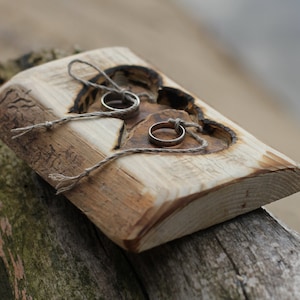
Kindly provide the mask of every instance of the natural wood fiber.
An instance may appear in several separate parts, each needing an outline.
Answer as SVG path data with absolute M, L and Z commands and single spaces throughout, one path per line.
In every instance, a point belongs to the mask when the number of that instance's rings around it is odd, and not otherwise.
M 264 144 L 213 109 L 126 48 L 106 48 L 76 55 L 43 65 L 18 74 L 0 89 L 1 138 L 7 144 L 39 174 L 52 185 L 57 184 L 48 177 L 52 173 L 60 173 L 72 176 L 76 175 L 106 157 L 129 146 L 139 147 L 148 142 L 142 132 L 152 118 L 159 120 L 172 116 L 182 115 L 189 120 L 199 122 L 204 128 L 203 136 L 209 144 L 207 152 L 191 155 L 161 154 L 142 154 L 126 156 L 114 162 L 100 171 L 92 174 L 73 189 L 65 193 L 66 197 L 80 209 L 111 239 L 122 247 L 130 251 L 139 252 L 240 215 L 300 190 L 300 166 L 287 157 Z M 106 70 L 109 76 L 135 92 L 145 90 L 153 96 L 143 99 L 140 114 L 131 120 L 123 120 L 115 118 L 105 118 L 69 122 L 46 131 L 42 130 L 33 131 L 17 139 L 12 139 L 11 129 L 61 118 L 72 112 L 77 113 L 98 109 L 97 102 L 91 103 L 100 96 L 90 88 L 85 88 L 67 74 L 67 64 L 75 58 L 85 60 Z M 95 70 L 86 67 L 76 69 L 77 74 L 87 80 L 101 80 Z M 181 147 L 191 147 L 188 139 Z M 153 98 L 160 100 L 153 104 Z
M 300 251 L 300 240 L 299 235 L 283 227 L 262 209 L 257 210 L 205 230 L 163 245 L 140 254 L 130 254 L 116 246 L 108 239 L 75 207 L 62 195 L 56 196 L 54 190 L 38 176 L 8 148 L 0 141 L 0 181 L 1 185 L 0 198 L 0 298 L 8 300 L 13 299 L 202 299 L 298 299 L 300 295 Z M 34 53 L 33 56 L 44 54 Z

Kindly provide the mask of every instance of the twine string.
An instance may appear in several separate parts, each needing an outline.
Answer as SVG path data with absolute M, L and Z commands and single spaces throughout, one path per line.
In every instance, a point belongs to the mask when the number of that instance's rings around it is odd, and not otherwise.
M 20 137 L 26 134 L 35 129 L 39 129 L 43 128 L 47 130 L 48 129 L 52 129 L 54 125 L 60 125 L 72 121 L 80 120 L 85 119 L 106 117 L 121 118 L 130 114 L 137 110 L 139 103 L 130 95 L 129 91 L 121 87 L 107 75 L 104 71 L 99 68 L 88 62 L 77 59 L 71 61 L 68 65 L 68 72 L 71 77 L 85 85 L 98 89 L 104 90 L 110 92 L 115 92 L 121 94 L 125 98 L 129 100 L 133 104 L 130 106 L 121 110 L 107 111 L 99 111 L 65 116 L 56 120 L 48 121 L 27 126 L 11 129 L 11 132 L 16 133 L 11 139 L 15 139 Z M 113 87 L 106 86 L 83 79 L 73 73 L 72 69 L 73 63 L 80 63 L 85 64 L 95 69 L 99 74 L 103 75 L 106 79 Z M 142 94 L 137 94 L 137 96 L 148 96 L 148 93 L 140 93 Z
M 15 139 L 28 133 L 35 129 L 52 129 L 56 125 L 60 125 L 72 121 L 103 117 L 107 117 L 122 118 L 134 112 L 138 109 L 139 103 L 132 95 L 132 93 L 121 87 L 102 70 L 96 66 L 88 62 L 78 59 L 74 59 L 68 65 L 68 73 L 70 77 L 84 85 L 109 92 L 113 92 L 121 94 L 125 98 L 129 100 L 133 104 L 127 108 L 121 110 L 105 111 L 99 111 L 65 116 L 61 118 L 32 125 L 12 129 L 11 132 L 17 133 L 11 139 Z M 199 146 L 192 148 L 185 149 L 165 148 L 136 148 L 126 149 L 115 153 L 107 157 L 75 176 L 68 176 L 58 173 L 49 174 L 49 178 L 59 183 L 56 186 L 57 194 L 59 194 L 70 190 L 77 185 L 77 183 L 94 171 L 102 168 L 111 162 L 119 158 L 130 155 L 142 153 L 143 154 L 167 153 L 171 154 L 184 153 L 188 154 L 200 152 L 204 150 L 208 146 L 208 142 L 193 130 L 188 129 L 188 127 L 192 127 L 200 133 L 203 132 L 203 128 L 198 123 L 186 122 L 183 120 L 178 118 L 176 119 L 169 119 L 168 122 L 174 125 L 175 132 L 179 132 L 179 126 L 183 126 L 188 134 L 199 143 Z M 109 86 L 83 79 L 78 76 L 72 71 L 72 66 L 76 63 L 84 64 L 91 67 L 104 77 L 111 86 Z M 153 96 L 145 92 L 135 95 L 140 96 L 147 96 L 150 100 L 154 101 Z
M 202 133 L 202 128 L 199 124 L 195 123 L 185 122 L 180 119 L 169 119 L 168 122 L 175 124 L 175 126 L 182 125 L 185 129 L 187 134 L 194 138 L 199 144 L 199 146 L 192 148 L 185 149 L 163 148 L 132 148 L 123 150 L 115 153 L 98 162 L 91 167 L 87 168 L 81 173 L 75 176 L 68 176 L 58 173 L 49 174 L 49 178 L 59 183 L 56 186 L 57 194 L 59 194 L 70 190 L 77 185 L 79 181 L 86 177 L 92 172 L 98 169 L 102 168 L 111 162 L 119 158 L 130 155 L 135 154 L 149 154 L 162 153 L 177 154 L 179 153 L 184 154 L 188 154 L 197 153 L 202 151 L 208 146 L 208 142 L 192 130 L 187 129 L 187 127 L 192 127 L 196 128 L 198 132 Z
M 87 86 L 93 87 L 97 89 L 100 89 L 112 92 L 118 92 L 122 93 L 124 90 L 101 69 L 89 62 L 78 59 L 73 59 L 68 65 L 68 73 L 71 77 L 77 81 L 78 81 Z M 89 81 L 90 80 L 85 80 L 76 75 L 72 72 L 72 67 L 74 63 L 79 63 L 87 65 L 91 67 L 97 71 L 100 74 L 105 77 L 105 79 L 114 87 L 112 88 L 108 86 L 104 85 L 103 85 Z

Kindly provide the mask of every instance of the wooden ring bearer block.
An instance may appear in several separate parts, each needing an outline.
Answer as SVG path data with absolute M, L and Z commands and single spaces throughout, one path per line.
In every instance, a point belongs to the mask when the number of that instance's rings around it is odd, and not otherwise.
M 153 124 L 166 121 L 171 118 L 199 124 L 203 130 L 196 133 L 208 142 L 208 146 L 197 153 L 137 153 L 119 157 L 104 167 L 91 173 L 63 194 L 111 239 L 126 250 L 140 252 L 153 247 L 224 221 L 296 192 L 300 191 L 300 169 L 298 164 L 260 141 L 177 84 L 161 72 L 126 48 L 105 48 L 79 54 L 55 61 L 21 72 L 0 88 L 0 138 L 36 171 L 41 176 L 53 186 L 57 184 L 49 175 L 55 173 L 74 176 L 117 152 L 135 148 L 160 148 L 149 142 L 148 131 Z M 138 112 L 129 118 L 106 117 L 85 119 L 67 122 L 50 128 L 39 128 L 14 139 L 12 129 L 54 120 L 68 116 L 101 110 L 101 98 L 107 91 L 87 86 L 68 75 L 68 64 L 75 59 L 86 61 L 100 68 L 121 87 L 139 96 L 140 102 Z M 107 79 L 88 65 L 74 65 L 73 72 L 85 80 L 109 86 Z M 199 144 L 187 133 L 182 143 L 168 148 L 175 149 L 191 149 Z M 158 138 L 172 141 L 172 133 L 165 131 Z

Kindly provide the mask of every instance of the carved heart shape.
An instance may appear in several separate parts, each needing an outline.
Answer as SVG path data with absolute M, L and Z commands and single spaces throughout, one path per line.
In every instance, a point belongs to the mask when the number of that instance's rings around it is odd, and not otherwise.
M 8 145 L 49 183 L 56 186 L 57 182 L 72 181 L 68 189 L 64 189 L 66 196 L 111 239 L 125 249 L 139 252 L 224 221 L 296 192 L 300 189 L 299 183 L 300 173 L 299 164 L 264 144 L 197 98 L 190 95 L 177 84 L 126 48 L 109 48 L 96 50 L 46 64 L 18 74 L 0 89 L 1 137 Z M 83 87 L 67 75 L 66 68 L 73 60 L 88 61 L 105 71 L 112 80 L 125 89 L 139 95 L 140 107 L 138 115 L 130 114 L 131 119 L 125 119 L 119 114 L 104 114 L 100 111 L 102 94 L 107 91 Z M 158 137 L 157 129 L 175 130 L 176 139 L 180 138 L 180 144 L 168 144 L 168 148 L 150 144 L 147 137 L 152 125 L 170 118 L 190 121 L 203 129 L 196 133 L 207 140 L 209 145 L 204 152 L 201 144 L 196 155 L 182 155 L 186 153 L 191 154 L 194 141 L 188 138 L 180 128 L 181 123 L 174 123 L 174 127 L 154 127 Z M 87 79 L 107 85 L 104 73 L 93 78 L 97 73 L 82 66 L 75 71 L 82 83 Z M 94 117 L 105 116 L 105 118 L 94 118 L 80 122 L 66 122 L 72 119 L 82 120 L 82 113 L 97 110 Z M 22 127 L 26 134 L 12 140 L 11 128 Z M 163 150 L 172 150 L 170 155 L 150 155 L 150 153 L 167 153 Z M 127 105 L 126 97 L 121 100 L 121 104 Z M 36 130 L 31 130 L 32 124 L 38 125 Z M 112 163 L 98 170 L 106 162 Z M 66 116 L 68 110 L 75 114 Z M 116 119 L 112 115 L 121 117 Z
M 106 69 L 105 72 L 113 81 L 123 88 L 138 95 L 141 99 L 139 113 L 131 118 L 124 120 L 124 126 L 121 131 L 115 149 L 120 149 L 134 147 L 154 147 L 148 140 L 147 136 L 149 127 L 156 122 L 165 121 L 169 118 L 181 118 L 186 121 L 191 122 L 196 122 L 203 127 L 203 131 L 200 135 L 208 141 L 208 147 L 201 154 L 208 153 L 217 152 L 229 147 L 235 140 L 235 134 L 231 129 L 213 120 L 206 118 L 201 108 L 195 104 L 195 98 L 179 89 L 164 85 L 164 80 L 155 70 L 141 66 L 129 65 L 121 65 L 113 68 Z M 70 112 L 75 113 L 82 113 L 101 110 L 100 103 L 100 98 L 106 92 L 95 88 L 84 86 L 78 93 Z M 100 84 L 110 86 L 103 75 L 99 74 L 88 81 Z M 196 141 L 189 137 L 179 147 L 184 149 L 195 146 Z

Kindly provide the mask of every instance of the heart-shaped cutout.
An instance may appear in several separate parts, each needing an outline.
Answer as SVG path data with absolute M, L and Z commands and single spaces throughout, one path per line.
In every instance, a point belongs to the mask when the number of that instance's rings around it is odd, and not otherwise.
M 208 148 L 201 154 L 208 153 L 217 152 L 229 147 L 235 140 L 235 134 L 231 129 L 215 121 L 206 118 L 201 108 L 195 104 L 195 98 L 181 90 L 173 87 L 164 86 L 164 80 L 155 70 L 141 66 L 121 65 L 116 67 L 105 70 L 105 74 L 111 78 L 118 86 L 135 94 L 140 97 L 140 103 L 139 112 L 132 117 L 124 120 L 124 126 L 120 133 L 118 140 L 118 144 L 114 148 L 119 149 L 131 147 L 137 148 L 154 146 L 148 140 L 148 130 L 150 126 L 159 121 L 165 121 L 171 118 L 181 118 L 186 121 L 191 122 L 195 122 L 203 127 L 202 138 L 206 139 L 208 143 Z M 85 86 L 79 90 L 79 91 L 70 112 L 75 113 L 82 113 L 101 110 L 100 99 L 106 91 L 91 87 Z M 88 81 L 110 87 L 110 84 L 103 75 L 99 74 Z M 191 138 L 187 138 L 185 142 L 179 146 L 185 149 L 196 143 Z

